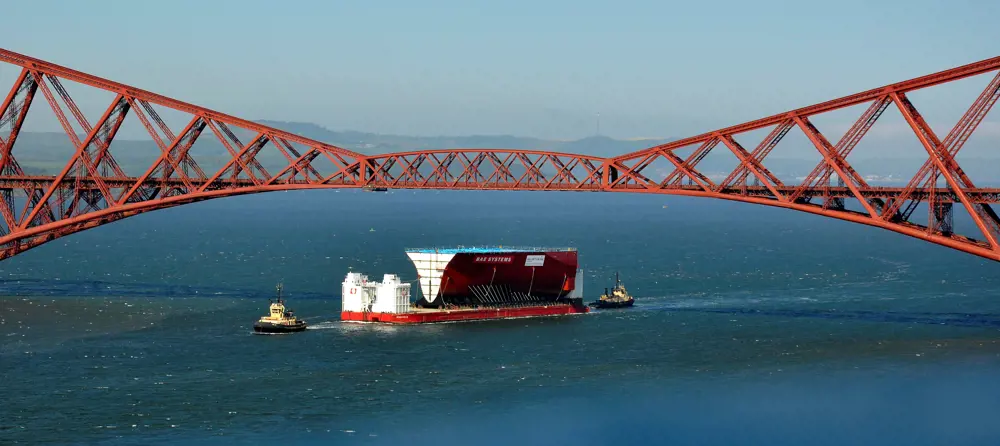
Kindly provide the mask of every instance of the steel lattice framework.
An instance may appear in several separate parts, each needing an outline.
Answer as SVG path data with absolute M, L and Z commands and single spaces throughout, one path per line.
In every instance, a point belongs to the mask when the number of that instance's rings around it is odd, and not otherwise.
M 911 92 L 969 77 L 1000 71 L 1000 57 L 994 58 L 611 158 L 528 150 L 460 149 L 366 155 L 2 49 L 0 61 L 22 69 L 0 106 L 0 210 L 0 260 L 57 238 L 145 212 L 217 197 L 288 189 L 373 187 L 429 189 L 634 192 L 710 197 L 787 208 L 883 228 L 993 260 L 1000 260 L 1000 219 L 990 205 L 1000 201 L 1000 189 L 976 187 L 956 162 L 956 155 L 1000 96 L 1000 73 L 996 73 L 986 88 L 943 139 L 934 132 L 906 95 Z M 889 107 L 897 107 L 929 158 L 904 187 L 872 187 L 845 159 Z M 26 116 L 39 95 L 52 110 L 76 150 L 55 176 L 26 174 L 16 159 L 14 149 Z M 785 184 L 764 165 L 765 157 L 792 131 L 802 132 L 823 158 L 800 184 Z M 112 143 L 129 113 L 140 121 L 160 151 L 141 175 L 127 175 L 116 160 Z M 63 85 L 64 80 L 114 94 L 114 98 L 95 122 L 89 122 Z M 869 107 L 834 144 L 810 120 L 817 115 L 862 104 Z M 191 153 L 193 144 L 203 138 L 215 138 L 229 154 L 221 169 L 205 171 Z M 740 162 L 724 179 L 713 181 L 696 167 L 713 150 L 729 150 Z M 960 235 L 953 232 L 952 212 L 955 205 L 968 212 L 979 234 Z M 157 108 L 185 113 L 190 119 L 177 133 L 158 115 Z M 739 134 L 771 129 L 765 138 L 750 151 L 735 140 Z M 257 156 L 264 150 L 276 150 L 283 158 L 283 168 L 267 170 Z M 910 221 L 920 204 L 928 207 L 926 224 Z M 649 167 L 664 160 L 672 168 L 665 173 Z M 850 210 L 845 203 L 856 200 L 861 210 Z M 685 149 L 694 149 L 686 157 L 678 154 Z M 253 135 L 242 140 L 237 133 Z

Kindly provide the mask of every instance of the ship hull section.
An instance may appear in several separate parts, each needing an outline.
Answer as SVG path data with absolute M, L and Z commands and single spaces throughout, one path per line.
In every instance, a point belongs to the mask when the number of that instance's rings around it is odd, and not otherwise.
M 487 306 L 555 302 L 570 295 L 576 287 L 578 267 L 577 251 L 573 250 L 555 251 L 499 251 L 492 252 L 462 252 L 442 254 L 434 253 L 410 253 L 420 276 L 422 296 L 417 305 L 423 307 L 442 307 L 448 304 L 462 306 Z M 431 257 L 435 260 L 423 260 Z

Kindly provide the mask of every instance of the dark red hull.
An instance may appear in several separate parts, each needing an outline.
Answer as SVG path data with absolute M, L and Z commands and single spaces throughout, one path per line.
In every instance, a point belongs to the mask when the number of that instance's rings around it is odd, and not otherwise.
M 590 309 L 585 306 L 581 306 L 565 304 L 555 304 L 553 305 L 524 307 L 480 309 L 455 309 L 451 310 L 441 309 L 431 310 L 427 309 L 405 313 L 386 313 L 354 312 L 346 311 L 341 313 L 341 319 L 345 321 L 370 322 L 400 324 L 414 324 L 485 320 L 557 316 L 588 313 Z

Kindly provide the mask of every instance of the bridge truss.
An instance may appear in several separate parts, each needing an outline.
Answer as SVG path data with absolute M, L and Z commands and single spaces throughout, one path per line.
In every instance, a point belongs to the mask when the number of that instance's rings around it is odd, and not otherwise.
M 290 189 L 378 187 L 412 189 L 631 192 L 710 197 L 792 209 L 883 228 L 1000 262 L 1000 219 L 990 205 L 1000 202 L 1000 188 L 976 186 L 958 163 L 956 157 L 1000 96 L 1000 57 L 994 58 L 610 158 L 532 150 L 492 149 L 430 150 L 372 155 L 360 153 L 2 49 L 0 62 L 19 68 L 19 74 L 0 106 L 0 261 L 56 238 L 146 212 L 217 197 Z M 885 112 L 897 109 L 928 158 L 904 186 L 874 186 L 846 160 Z M 993 76 L 983 91 L 944 137 L 935 132 L 907 96 L 913 92 L 979 75 Z M 48 107 L 58 120 L 73 150 L 52 172 L 38 173 L 22 168 L 17 158 L 33 148 L 16 145 L 31 108 Z M 802 136 L 819 155 L 816 167 L 795 183 L 780 179 L 764 162 L 785 137 L 796 134 Z M 140 162 L 144 169 L 130 173 L 116 160 L 120 129 L 128 116 L 139 121 L 159 150 Z M 859 118 L 834 142 L 813 123 L 817 116 L 853 107 L 864 108 Z M 78 107 L 65 84 L 102 91 L 113 97 L 94 122 Z M 697 168 L 714 150 L 732 153 L 736 166 L 725 175 L 710 175 Z M 222 159 L 218 166 L 206 169 L 191 148 L 207 139 L 217 146 Z M 966 212 L 974 225 L 971 233 L 957 234 L 953 220 L 956 209 Z M 765 136 L 750 149 L 737 141 L 757 132 Z M 184 125 L 169 125 L 161 113 L 184 114 Z M 264 152 L 273 156 L 264 164 Z

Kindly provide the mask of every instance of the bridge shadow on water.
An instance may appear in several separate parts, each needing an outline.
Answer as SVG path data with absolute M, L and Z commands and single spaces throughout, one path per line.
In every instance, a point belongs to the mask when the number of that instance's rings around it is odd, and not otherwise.
M 0 296 L 52 297 L 179 298 L 217 298 L 266 299 L 274 296 L 273 287 L 249 288 L 223 287 L 204 287 L 158 283 L 134 283 L 93 280 L 72 281 L 45 279 L 17 279 L 0 282 Z M 682 307 L 662 307 L 658 305 L 644 308 L 641 304 L 635 308 L 649 311 L 779 317 L 786 318 L 805 318 L 886 323 L 921 324 L 959 327 L 1000 328 L 1000 314 L 987 313 L 890 311 L 778 308 L 718 307 L 714 308 Z M 322 292 L 298 291 L 284 293 L 289 298 L 304 300 L 334 300 L 337 296 L 335 291 Z

